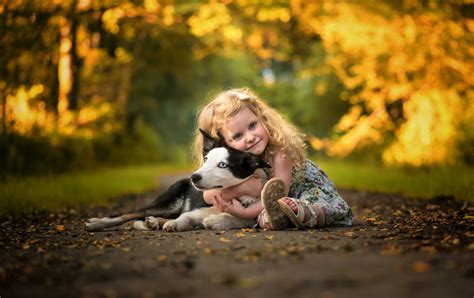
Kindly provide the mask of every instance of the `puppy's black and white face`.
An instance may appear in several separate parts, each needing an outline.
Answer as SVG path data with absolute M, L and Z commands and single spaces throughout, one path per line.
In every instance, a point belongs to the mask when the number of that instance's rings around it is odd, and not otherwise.
M 220 147 L 210 150 L 209 152 L 205 157 L 205 162 L 197 171 L 192 174 L 191 179 L 196 188 L 200 190 L 204 190 L 220 188 L 224 188 L 236 185 L 242 182 L 254 173 L 256 169 L 270 167 L 263 159 L 255 155 L 224 147 Z

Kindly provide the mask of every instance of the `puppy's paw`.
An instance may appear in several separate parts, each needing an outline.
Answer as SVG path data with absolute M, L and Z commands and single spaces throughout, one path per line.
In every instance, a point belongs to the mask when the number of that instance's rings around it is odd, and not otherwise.
M 86 222 L 85 225 L 85 230 L 88 231 L 92 231 L 94 230 L 92 224 L 94 223 L 92 222 Z
M 143 231 L 147 230 L 146 231 L 150 230 L 147 226 L 144 221 L 140 220 L 138 220 L 133 223 L 133 229 Z
M 169 220 L 162 227 L 164 231 L 169 232 L 177 232 L 178 230 L 178 224 L 176 220 Z
M 150 216 L 145 218 L 145 222 L 144 223 L 146 227 L 150 230 L 155 230 L 159 229 L 159 222 L 158 218 L 152 217 L 154 216 Z
M 163 230 L 169 232 L 177 232 L 190 230 L 193 228 L 189 225 L 189 221 L 187 220 L 168 220 L 163 226 Z
M 106 228 L 107 227 L 106 223 L 109 218 L 89 218 L 85 224 L 85 228 L 86 230 L 91 232 L 94 231 L 100 231 Z

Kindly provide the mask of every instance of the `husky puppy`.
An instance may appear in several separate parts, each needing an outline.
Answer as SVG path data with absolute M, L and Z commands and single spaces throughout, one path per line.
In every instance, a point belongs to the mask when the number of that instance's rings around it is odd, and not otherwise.
M 205 203 L 203 196 L 203 190 L 231 187 L 241 183 L 248 179 L 258 170 L 260 176 L 265 177 L 266 173 L 262 169 L 270 167 L 262 158 L 254 155 L 223 146 L 222 142 L 213 138 L 205 132 L 200 130 L 204 138 L 203 154 L 205 158 L 204 164 L 188 178 L 179 180 L 169 187 L 167 191 L 157 197 L 151 204 L 131 213 L 103 218 L 89 218 L 86 223 L 86 230 L 93 231 L 112 230 L 129 221 L 136 220 L 134 227 L 140 230 L 155 229 L 164 222 L 156 218 L 175 219 L 166 222 L 162 228 L 167 231 L 181 231 L 188 230 L 198 227 L 205 227 L 211 229 L 225 229 L 246 227 L 253 224 L 253 220 L 242 220 L 220 212 L 215 208 Z M 241 197 L 242 204 L 247 205 L 256 200 L 257 198 Z
M 261 177 L 267 177 L 262 168 L 270 167 L 263 159 L 252 154 L 242 152 L 231 148 L 220 147 L 211 150 L 205 157 L 205 161 L 201 168 L 192 174 L 191 181 L 196 188 L 202 191 L 212 189 L 225 188 L 239 184 L 248 179 L 258 170 Z M 218 229 L 220 230 L 250 227 L 256 222 L 252 219 L 240 219 L 226 213 L 223 213 L 214 207 L 206 207 L 193 210 L 182 214 L 174 220 L 167 221 L 163 226 L 163 230 L 168 231 L 184 231 L 193 229 L 197 227 L 204 227 L 208 229 Z M 246 207 L 258 199 L 245 196 L 239 198 L 239 200 Z

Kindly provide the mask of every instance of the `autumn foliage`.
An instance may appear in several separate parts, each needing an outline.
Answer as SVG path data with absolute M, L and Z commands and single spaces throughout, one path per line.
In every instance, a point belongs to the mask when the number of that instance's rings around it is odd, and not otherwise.
M 467 62 L 473 53 L 473 47 L 469 44 L 474 28 L 473 19 L 457 17 L 452 8 L 445 10 L 435 6 L 421 9 L 415 3 L 407 13 L 400 12 L 383 5 L 376 7 L 363 7 L 357 4 L 341 4 L 306 5 L 301 11 L 308 20 L 308 26 L 320 34 L 327 53 L 327 62 L 334 70 L 347 88 L 343 95 L 351 104 L 349 112 L 341 118 L 335 129 L 338 135 L 328 146 L 329 153 L 336 155 L 346 155 L 358 147 L 373 143 L 384 144 L 383 160 L 390 164 L 405 163 L 417 166 L 454 162 L 458 156 L 456 148 L 459 141 L 467 137 L 460 128 L 472 123 L 473 117 L 473 64 Z
M 428 166 L 459 162 L 472 162 L 474 129 L 472 42 L 474 22 L 469 14 L 472 4 L 458 0 L 444 4 L 439 1 L 376 1 L 243 1 L 106 1 L 24 1 L 18 0 L 0 4 L 0 13 L 3 51 L 0 60 L 1 127 L 3 135 L 17 134 L 27 138 L 38 134 L 53 139 L 61 135 L 91 140 L 130 131 L 139 122 L 150 137 L 150 127 L 160 136 L 150 143 L 159 144 L 159 138 L 167 138 L 170 125 L 188 129 L 194 125 L 190 116 L 211 90 L 245 84 L 264 94 L 292 96 L 277 107 L 296 119 L 290 119 L 303 125 L 313 148 L 335 156 L 346 156 L 356 151 L 369 150 L 387 164 L 406 164 L 416 166 Z M 316 133 L 321 122 L 305 114 L 314 103 L 341 100 L 347 103 L 347 110 L 313 112 L 334 115 L 334 128 L 323 135 Z M 338 83 L 337 91 L 330 82 L 334 77 Z M 182 115 L 170 116 L 178 108 Z M 299 96 L 292 90 L 305 89 Z M 279 102 L 270 96 L 270 104 Z M 112 146 L 118 145 L 115 137 Z

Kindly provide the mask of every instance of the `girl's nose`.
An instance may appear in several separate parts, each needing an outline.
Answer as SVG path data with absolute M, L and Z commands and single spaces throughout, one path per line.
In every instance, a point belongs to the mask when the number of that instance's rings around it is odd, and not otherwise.
M 248 136 L 247 134 L 246 140 L 247 138 L 247 143 L 252 143 L 254 141 L 255 137 L 251 134 L 249 134 Z

